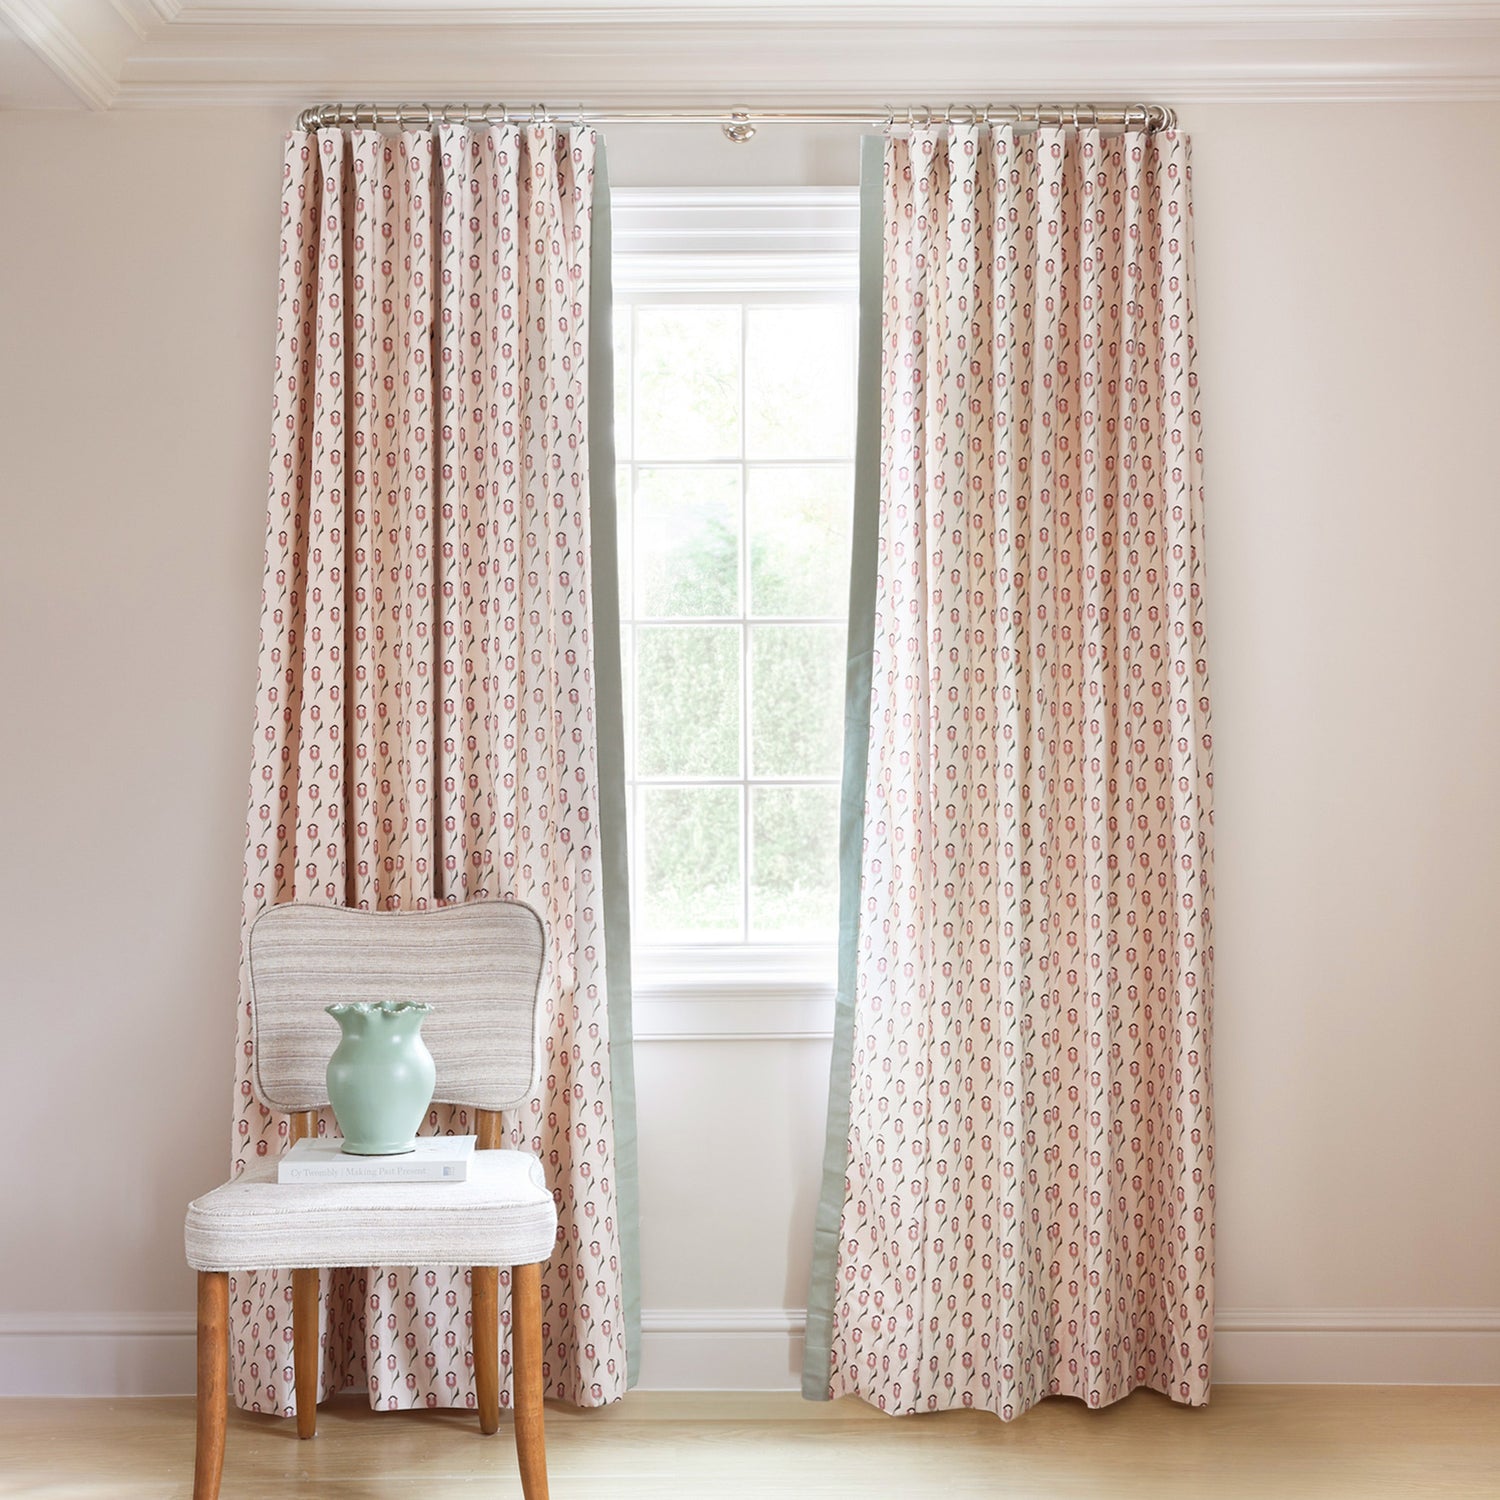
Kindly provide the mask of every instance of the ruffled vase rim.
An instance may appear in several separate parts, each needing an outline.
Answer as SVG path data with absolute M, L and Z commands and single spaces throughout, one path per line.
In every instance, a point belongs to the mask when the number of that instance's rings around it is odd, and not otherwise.
M 336 1018 L 348 1014 L 368 1015 L 375 1014 L 390 1016 L 413 1014 L 427 1015 L 433 1011 L 433 1006 L 424 1002 L 383 1000 L 372 1002 L 365 1001 L 335 1002 L 324 1007 L 326 1012 Z

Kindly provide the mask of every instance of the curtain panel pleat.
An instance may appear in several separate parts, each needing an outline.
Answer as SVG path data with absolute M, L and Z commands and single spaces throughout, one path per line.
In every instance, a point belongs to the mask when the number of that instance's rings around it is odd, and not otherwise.
M 1210 1073 L 1212 771 L 1202 597 L 1202 492 L 1193 320 L 1188 144 L 1181 134 L 953 126 L 892 134 L 884 143 L 879 436 L 878 542 L 871 552 L 874 627 L 851 612 L 851 695 L 859 651 L 869 651 L 867 741 L 846 775 L 845 945 L 825 1182 L 811 1291 L 805 1389 L 813 1397 L 856 1394 L 893 1413 L 976 1405 L 1010 1418 L 1051 1393 L 1102 1405 L 1144 1385 L 1191 1404 L 1207 1400 L 1212 1337 L 1214 1192 Z
M 610 389 L 591 387 L 591 269 L 596 143 L 594 133 L 539 127 L 444 127 L 421 133 L 328 130 L 291 135 L 286 147 L 270 488 L 257 715 L 246 860 L 245 930 L 264 907 L 296 899 L 385 910 L 493 898 L 524 899 L 547 919 L 549 1027 L 541 1095 L 507 1116 L 509 1143 L 539 1154 L 560 1209 L 558 1246 L 544 1271 L 543 1330 L 547 1394 L 589 1406 L 624 1392 L 634 1244 L 620 1208 L 634 1199 L 628 1008 L 628 940 L 618 904 L 619 979 L 606 981 L 604 907 L 624 897 L 602 889 L 605 856 L 622 857 L 624 825 L 601 833 L 600 765 L 620 765 L 618 691 L 596 713 L 590 415 L 610 421 Z M 380 1408 L 474 1404 L 466 1268 L 368 1267 L 323 1274 L 321 1392 L 362 1384 Z M 233 1278 L 233 1388 L 242 1407 L 292 1412 L 291 1274 L 269 1268 Z M 242 977 L 234 1166 L 285 1149 L 288 1123 L 253 1100 L 247 1001 Z M 426 1130 L 472 1130 L 467 1110 L 434 1105 Z M 509 1308 L 502 1307 L 502 1375 L 508 1400 Z M 613 545 L 612 490 L 602 520 Z

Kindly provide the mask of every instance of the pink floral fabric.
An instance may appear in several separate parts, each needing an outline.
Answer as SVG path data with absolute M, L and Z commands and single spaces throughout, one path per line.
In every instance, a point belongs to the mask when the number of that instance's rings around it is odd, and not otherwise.
M 977 1405 L 1011 1418 L 1051 1393 L 1104 1405 L 1143 1385 L 1190 1404 L 1208 1399 L 1212 1334 L 1214 1198 L 1210 1071 L 1212 771 L 1202 597 L 1202 501 L 1193 319 L 1188 143 L 1180 134 L 952 127 L 893 135 L 886 146 L 882 470 L 878 584 L 846 1184 L 838 1248 L 829 1387 L 898 1413 Z
M 541 1156 L 562 1219 L 556 1249 L 544 1272 L 543 1334 L 547 1394 L 591 1406 L 624 1393 L 626 1363 L 603 947 L 590 604 L 587 372 L 590 231 L 595 139 L 587 130 L 443 127 L 432 133 L 321 130 L 289 137 L 285 165 L 274 418 L 256 735 L 246 850 L 245 926 L 267 905 L 298 899 L 383 910 L 506 896 L 532 903 L 548 923 L 550 1025 L 542 1095 L 507 1118 L 510 1141 Z M 468 1271 L 449 1267 L 368 1267 L 323 1274 L 323 1392 L 363 1383 L 379 1407 L 473 1405 Z M 291 1274 L 272 1268 L 233 1278 L 233 1386 L 240 1405 L 259 1411 L 292 1411 Z M 285 1148 L 288 1123 L 253 1100 L 248 1013 L 242 989 L 234 1168 Z M 435 1106 L 428 1130 L 472 1129 L 465 1111 Z M 508 1399 L 508 1311 L 502 1304 L 503 1372 Z

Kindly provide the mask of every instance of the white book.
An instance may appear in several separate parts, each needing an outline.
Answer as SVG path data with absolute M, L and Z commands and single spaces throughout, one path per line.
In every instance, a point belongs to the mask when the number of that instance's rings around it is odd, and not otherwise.
M 277 1183 L 461 1182 L 467 1179 L 477 1139 L 475 1135 L 418 1137 L 413 1152 L 389 1156 L 366 1156 L 343 1153 L 341 1137 L 305 1138 L 296 1142 L 279 1160 Z

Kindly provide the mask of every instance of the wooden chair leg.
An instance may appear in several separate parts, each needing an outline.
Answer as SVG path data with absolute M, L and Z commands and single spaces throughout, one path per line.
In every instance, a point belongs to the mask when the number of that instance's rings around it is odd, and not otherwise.
M 477 1266 L 471 1268 L 471 1325 L 476 1393 L 481 1430 L 486 1436 L 495 1433 L 500 1425 L 499 1329 L 498 1312 L 498 1266 Z
M 512 1312 L 512 1357 L 513 1399 L 519 1467 L 525 1500 L 548 1500 L 544 1426 L 541 1315 L 541 1264 L 535 1263 L 511 1268 Z
M 197 1368 L 196 1435 L 193 1500 L 218 1500 L 224 1455 L 228 1392 L 228 1274 L 224 1272 L 199 1272 L 197 1296 Z
M 316 1433 L 321 1332 L 320 1325 L 321 1286 L 319 1269 L 300 1268 L 293 1271 L 293 1348 L 296 1421 L 299 1439 L 311 1439 Z

